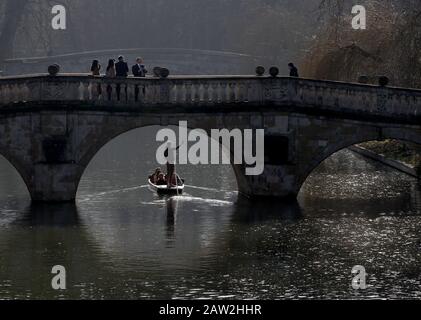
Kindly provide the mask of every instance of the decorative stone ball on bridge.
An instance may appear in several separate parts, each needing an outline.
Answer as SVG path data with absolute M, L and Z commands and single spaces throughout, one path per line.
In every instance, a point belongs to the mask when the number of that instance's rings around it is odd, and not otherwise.
M 388 77 L 386 76 L 379 76 L 379 77 L 378 81 L 380 86 L 384 86 L 383 87 L 388 85 L 389 83 L 390 82 Z
M 153 73 L 155 77 L 166 78 L 169 76 L 170 72 L 167 68 L 158 67 L 154 67 L 156 68 L 153 68 Z
M 275 67 L 271 67 L 269 70 L 270 75 L 275 78 L 276 77 L 279 75 L 279 68 Z
M 53 64 L 48 67 L 48 73 L 52 76 L 56 76 L 60 71 L 60 66 L 57 64 Z
M 255 71 L 257 76 L 263 76 L 265 72 L 265 68 L 262 66 L 258 66 Z

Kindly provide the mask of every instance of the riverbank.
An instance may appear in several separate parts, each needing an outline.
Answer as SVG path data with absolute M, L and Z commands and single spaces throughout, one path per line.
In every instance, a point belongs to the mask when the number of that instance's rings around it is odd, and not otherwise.
M 348 148 L 356 153 L 371 159 L 382 163 L 414 177 L 421 179 L 421 172 L 420 167 L 415 166 L 409 163 L 395 159 L 393 159 L 383 154 L 377 153 L 365 147 L 365 145 L 356 145 Z

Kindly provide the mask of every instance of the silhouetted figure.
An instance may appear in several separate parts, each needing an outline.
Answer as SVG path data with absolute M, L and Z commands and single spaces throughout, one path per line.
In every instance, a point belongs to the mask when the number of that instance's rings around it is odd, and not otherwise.
M 146 75 L 148 72 L 146 69 L 145 65 L 143 63 L 143 59 L 139 57 L 139 58 L 136 59 L 136 63 L 132 68 L 132 72 L 134 77 L 146 77 Z M 139 97 L 140 91 L 139 85 L 136 85 L 135 90 L 135 101 L 139 101 Z
M 173 187 L 175 187 L 177 183 L 177 176 L 175 170 L 176 152 L 180 149 L 181 145 L 175 148 L 173 148 L 171 142 L 170 144 L 169 142 L 168 147 L 164 153 L 164 155 L 167 159 L 166 168 L 167 166 L 167 176 L 166 174 L 167 180 L 167 186 L 168 188 Z
M 132 72 L 134 77 L 146 77 L 146 75 L 148 72 L 146 69 L 144 63 L 143 65 L 143 60 L 142 58 L 138 58 L 136 59 L 136 63 L 132 68 Z
M 157 168 L 152 175 L 149 176 L 149 180 L 150 179 L 152 183 L 156 184 L 160 175 L 162 174 L 161 168 Z
M 101 65 L 100 65 L 98 60 L 93 60 L 91 68 L 92 75 L 95 76 L 100 76 Z
M 123 56 L 119 56 L 118 61 L 115 65 L 116 71 L 116 76 L 119 77 L 127 77 L 128 75 L 129 69 L 128 64 L 124 61 L 124 57 Z
M 109 78 L 115 78 L 116 76 L 115 60 L 114 59 L 110 59 L 106 70 L 106 77 Z M 110 102 L 112 94 L 112 89 L 111 85 L 108 85 L 107 88 L 107 93 L 108 99 Z
M 110 59 L 108 63 L 108 65 L 106 71 L 106 77 L 111 78 L 115 78 L 116 76 L 115 60 L 114 59 Z
M 91 72 L 92 76 L 100 76 L 101 65 L 100 65 L 98 60 L 93 60 L 91 68 Z M 96 87 L 96 91 L 94 86 L 92 89 L 92 95 L 98 97 L 102 95 L 102 90 L 101 85 L 99 82 L 97 86 Z
M 293 63 L 289 63 L 288 66 L 290 70 L 290 77 L 299 77 L 298 69 L 297 68 Z
M 160 173 L 155 184 L 158 185 L 166 185 L 167 183 L 165 176 L 163 173 Z
M 124 57 L 123 56 L 119 56 L 118 61 L 115 66 L 116 66 L 116 76 L 122 78 L 126 78 L 128 77 L 129 69 L 128 64 L 124 61 Z M 117 94 L 117 98 L 120 102 L 121 92 L 121 84 L 117 84 L 116 88 Z M 127 86 L 126 88 L 126 97 L 127 95 Z

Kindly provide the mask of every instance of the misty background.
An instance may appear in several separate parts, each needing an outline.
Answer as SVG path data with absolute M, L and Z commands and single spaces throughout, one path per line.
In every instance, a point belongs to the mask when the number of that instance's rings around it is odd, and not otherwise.
M 421 69 L 421 0 L 361 0 L 357 2 L 349 0 L 123 0 L 62 0 L 58 2 L 43 0 L 2 0 L 0 4 L 0 66 L 5 59 L 50 56 L 79 52 L 114 49 L 145 48 L 177 48 L 241 53 L 254 57 L 253 63 L 281 66 L 290 61 L 298 62 L 304 76 L 323 79 L 354 81 L 361 75 L 375 76 L 379 74 L 390 76 L 392 84 L 400 86 L 420 87 Z M 367 8 L 367 30 L 352 30 L 351 25 L 351 7 L 356 4 L 363 5 Z M 51 8 L 58 3 L 67 8 L 67 29 L 56 31 L 51 28 Z M 247 71 L 254 73 L 254 64 Z
M 210 50 L 248 54 L 269 62 L 284 61 L 301 57 L 308 47 L 317 26 L 319 0 L 170 0 L 75 0 L 58 2 L 41 0 L 7 0 L 0 3 L 0 46 L 2 59 L 25 57 L 50 56 L 84 51 L 137 48 L 176 48 Z M 51 9 L 54 4 L 63 4 L 67 10 L 67 30 L 53 30 L 51 26 L 52 15 Z

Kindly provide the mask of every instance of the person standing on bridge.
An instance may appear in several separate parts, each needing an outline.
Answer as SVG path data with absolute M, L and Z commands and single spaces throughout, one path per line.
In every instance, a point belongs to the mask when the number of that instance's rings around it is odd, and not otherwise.
M 119 56 L 118 59 L 118 61 L 115 66 L 116 68 L 116 76 L 122 78 L 126 78 L 128 77 L 129 69 L 128 64 L 124 61 L 124 57 L 123 56 Z M 121 84 L 118 83 L 116 87 L 118 101 L 120 101 L 121 97 Z M 126 98 L 127 96 L 127 87 L 125 87 L 125 88 Z
M 122 77 L 126 78 L 128 77 L 129 69 L 128 64 L 124 61 L 124 57 L 123 56 L 119 56 L 118 59 L 118 61 L 115 66 L 116 70 L 116 76 L 118 77 Z
M 100 76 L 101 65 L 100 65 L 98 60 L 93 60 L 92 64 L 91 69 L 92 76 Z M 102 84 L 98 83 L 96 90 L 94 86 L 92 89 L 92 93 L 94 97 L 98 97 L 102 95 L 102 90 L 101 85 Z
M 139 57 L 139 58 L 136 59 L 136 63 L 132 68 L 132 72 L 134 77 L 146 77 L 146 75 L 148 72 L 146 69 L 145 65 L 143 63 L 143 59 Z
M 293 63 L 289 63 L 288 66 L 290 70 L 290 77 L 296 77 L 298 78 L 299 76 L 298 69 Z
M 116 76 L 115 60 L 114 59 L 110 59 L 108 63 L 108 65 L 106 69 L 106 75 L 105 73 L 106 78 L 115 78 Z M 111 85 L 107 85 L 107 96 L 109 101 L 111 100 L 112 94 L 112 89 Z
M 93 60 L 91 68 L 92 75 L 95 76 L 100 76 L 101 65 L 100 65 L 98 60 Z
M 116 76 L 115 60 L 114 59 L 110 59 L 108 63 L 108 65 L 106 71 L 106 77 L 109 78 L 115 78 Z
M 145 65 L 143 63 L 143 59 L 139 57 L 136 59 L 136 63 L 132 68 L 132 72 L 134 77 L 140 77 L 144 78 L 148 72 L 146 69 Z M 138 101 L 139 99 L 140 90 L 139 85 L 136 85 L 135 88 L 135 101 Z

